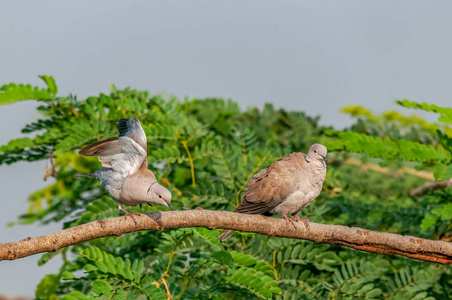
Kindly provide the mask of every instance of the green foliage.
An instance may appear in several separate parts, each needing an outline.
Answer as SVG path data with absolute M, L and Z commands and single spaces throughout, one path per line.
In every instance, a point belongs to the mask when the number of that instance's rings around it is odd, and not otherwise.
M 449 163 L 451 160 L 451 153 L 445 149 L 441 145 L 435 146 L 401 139 L 395 140 L 383 137 L 376 137 L 364 134 L 353 132 L 342 132 L 329 130 L 324 133 L 331 139 L 327 139 L 325 143 L 328 148 L 333 151 L 340 151 L 360 153 L 364 153 L 370 157 L 374 157 L 390 159 L 398 159 L 404 161 L 413 161 L 437 163 Z
M 339 131 L 319 126 L 317 120 L 301 112 L 277 110 L 269 103 L 261 110 L 252 107 L 242 112 L 236 102 L 219 99 L 197 99 L 180 101 L 173 97 L 151 96 L 148 92 L 112 87 L 110 93 L 79 100 L 74 96 L 57 97 L 57 87 L 52 77 L 42 76 L 48 88 L 43 89 L 11 84 L 1 87 L 0 104 L 29 99 L 41 100 L 40 118 L 25 126 L 23 133 L 32 133 L 34 137 L 22 137 L 0 147 L 0 164 L 21 161 L 43 160 L 47 162 L 47 175 L 55 177 L 55 182 L 29 196 L 29 211 L 19 217 L 18 224 L 61 222 L 67 228 L 99 219 L 121 215 L 116 204 L 92 178 L 74 178 L 75 173 L 89 173 L 101 167 L 97 159 L 78 156 L 77 151 L 85 145 L 117 134 L 115 124 L 121 117 L 139 118 L 148 138 L 148 161 L 158 180 L 173 193 L 173 209 L 195 209 L 233 210 L 239 202 L 248 182 L 255 173 L 290 152 L 306 151 L 313 142 L 323 142 L 328 146 L 330 162 L 324 188 L 318 199 L 300 214 L 314 222 L 352 226 L 435 239 L 449 238 L 452 228 L 452 192 L 448 189 L 427 192 L 424 196 L 416 198 L 409 196 L 411 190 L 424 184 L 425 180 L 416 176 L 419 170 L 433 174 L 437 180 L 447 180 L 452 177 L 452 133 L 449 127 L 450 109 L 406 101 L 399 102 L 402 106 L 440 113 L 440 124 L 432 124 L 416 116 L 404 116 L 396 112 L 388 112 L 378 116 L 359 106 L 344 108 L 345 112 L 358 119 L 349 130 Z M 319 245 L 305 241 L 272 238 L 255 234 L 237 234 L 221 244 L 216 238 L 220 231 L 201 228 L 189 228 L 160 232 L 136 232 L 116 237 L 101 238 L 43 255 L 39 262 L 40 266 L 59 254 L 64 258 L 59 273 L 46 275 L 37 287 L 36 299 L 166 299 L 170 295 L 175 299 L 380 299 L 446 299 L 452 292 L 452 274 L 448 268 L 398 257 L 364 253 L 337 246 Z M 165 209 L 147 206 L 130 208 L 133 212 L 150 212 Z
M 422 270 L 416 267 L 412 269 L 403 268 L 394 274 L 394 278 L 389 278 L 387 282 L 388 287 L 394 299 L 427 299 L 431 300 L 436 298 L 430 296 L 429 298 L 427 290 L 434 288 L 440 278 L 439 274 L 435 273 L 436 267 L 429 267 Z
M 356 105 L 344 107 L 341 111 L 359 120 L 352 126 L 352 130 L 357 132 L 369 134 L 375 136 L 387 136 L 396 139 L 402 138 L 427 143 L 437 142 L 436 133 L 437 129 L 443 131 L 448 135 L 452 135 L 452 129 L 442 124 L 430 123 L 418 116 L 414 115 L 405 116 L 395 111 L 387 111 L 380 115 L 375 115 L 365 108 Z M 397 102 L 403 105 L 400 101 Z
M 376 116 L 364 108 L 357 106 L 347 107 L 343 111 L 359 118 L 358 125 L 351 126 L 353 131 L 326 131 L 325 143 L 329 146 L 330 150 L 361 153 L 367 157 L 382 158 L 380 165 L 391 165 L 395 168 L 402 166 L 404 162 L 410 161 L 417 162 L 416 169 L 424 169 L 431 170 L 436 180 L 450 180 L 452 176 L 451 152 L 452 154 L 452 139 L 448 136 L 452 134 L 452 130 L 447 123 L 451 123 L 452 109 L 437 106 L 433 104 L 419 103 L 407 100 L 397 101 L 400 106 L 423 110 L 429 112 L 440 113 L 439 124 L 430 124 L 416 116 L 405 117 L 395 112 L 386 113 L 381 116 Z M 446 191 L 430 192 L 418 201 L 417 206 L 424 208 L 420 226 L 429 237 L 432 233 L 437 238 L 448 233 L 452 227 L 450 211 L 450 207 L 447 200 L 450 192 Z
M 49 76 L 43 75 L 39 77 L 46 83 L 47 87 L 46 89 L 41 89 L 38 87 L 33 87 L 30 85 L 25 85 L 21 84 L 17 85 L 13 83 L 1 86 L 0 89 L 0 105 L 13 103 L 18 101 L 25 100 L 31 100 L 48 101 L 53 100 L 56 95 L 58 90 L 54 79 Z
M 412 101 L 406 100 L 406 99 L 402 101 L 397 101 L 398 104 L 404 107 L 411 108 L 419 109 L 440 114 L 439 121 L 442 122 L 448 123 L 452 123 L 452 108 L 446 108 L 437 106 L 437 105 L 425 103 L 419 103 Z

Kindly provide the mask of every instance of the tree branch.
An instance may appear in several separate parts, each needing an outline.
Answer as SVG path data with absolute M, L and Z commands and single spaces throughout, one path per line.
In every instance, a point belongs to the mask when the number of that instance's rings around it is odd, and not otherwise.
M 39 253 L 54 251 L 61 248 L 97 238 L 109 236 L 119 236 L 125 233 L 143 230 L 158 230 L 194 227 L 205 227 L 209 229 L 221 228 L 263 234 L 275 237 L 281 237 L 308 240 L 321 244 L 336 244 L 363 251 L 385 254 L 396 254 L 419 260 L 444 264 L 452 264 L 452 243 L 422 239 L 414 237 L 366 230 L 360 228 L 312 223 L 306 228 L 302 222 L 298 222 L 294 226 L 282 219 L 266 217 L 259 215 L 249 215 L 223 211 L 197 210 L 158 212 L 135 216 L 137 224 L 130 218 L 119 217 L 99 220 L 43 236 L 33 238 L 29 237 L 20 241 L 0 244 L 0 260 L 13 260 Z
M 423 186 L 412 190 L 410 193 L 411 196 L 415 197 L 419 196 L 423 196 L 427 191 L 428 190 L 433 190 L 446 188 L 452 186 L 452 180 L 448 180 L 450 181 L 429 182 L 427 183 Z
M 359 166 L 364 169 L 368 169 L 377 172 L 393 177 L 398 176 L 402 174 L 407 174 L 428 180 L 433 181 L 435 180 L 433 173 L 419 170 L 403 166 L 396 170 L 392 170 L 386 167 L 382 167 L 377 164 L 369 163 L 364 163 L 360 160 L 353 158 L 347 158 L 343 163 L 353 165 Z

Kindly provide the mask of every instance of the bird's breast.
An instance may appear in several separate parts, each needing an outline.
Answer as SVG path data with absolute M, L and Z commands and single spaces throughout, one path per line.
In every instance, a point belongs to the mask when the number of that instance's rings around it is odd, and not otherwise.
M 127 205 L 136 205 L 148 202 L 149 198 L 148 191 L 151 185 L 155 182 L 155 178 L 150 176 L 146 176 L 140 173 L 135 173 L 137 174 L 127 176 L 124 181 L 123 185 L 121 189 L 120 198 L 121 203 Z
M 304 209 L 318 197 L 322 189 L 324 180 L 326 175 L 326 168 L 322 166 L 312 165 L 312 168 L 306 169 L 300 176 L 295 189 L 290 193 L 287 196 L 280 204 L 273 209 L 272 213 L 277 213 L 282 216 L 287 215 L 294 214 Z

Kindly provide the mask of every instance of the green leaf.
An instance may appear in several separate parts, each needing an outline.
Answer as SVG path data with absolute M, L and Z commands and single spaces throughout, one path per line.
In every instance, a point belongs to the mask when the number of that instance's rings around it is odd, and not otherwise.
M 47 89 L 41 89 L 37 87 L 33 87 L 30 85 L 25 85 L 21 84 L 17 85 L 13 83 L 1 86 L 0 89 L 0 105 L 6 104 L 10 104 L 18 101 L 27 100 L 50 100 L 54 98 L 51 92 Z
M 447 181 L 451 179 L 452 177 L 452 164 L 449 164 L 447 167 L 447 168 L 443 177 L 442 180 Z
M 62 300 L 83 300 L 88 299 L 88 297 L 82 293 L 78 291 L 72 291 L 70 294 L 63 296 Z
M 3 152 L 17 150 L 26 148 L 30 148 L 34 146 L 34 144 L 33 140 L 27 137 L 22 137 L 24 138 L 19 138 L 10 140 L 7 144 L 0 147 L 0 151 Z
M 93 292 L 98 294 L 99 295 L 104 295 L 108 297 L 111 297 L 112 293 L 113 294 L 111 285 L 107 282 L 103 280 L 97 280 L 92 283 L 92 290 Z
M 273 294 L 279 294 L 282 292 L 276 281 L 275 281 L 270 277 L 261 273 L 257 273 L 251 268 L 242 267 L 235 271 L 230 270 L 227 277 L 225 277 L 225 280 L 230 283 L 243 287 L 256 294 L 257 296 L 265 298 L 271 298 Z
M 104 262 L 100 260 L 96 260 L 95 263 L 96 266 L 101 272 L 106 273 L 109 271 L 108 268 Z
M 57 297 L 56 293 L 59 283 L 60 278 L 58 275 L 52 274 L 48 274 L 50 275 L 45 275 L 44 277 L 38 285 L 36 289 L 35 294 L 36 298 L 43 298 L 45 299 L 50 298 L 54 298 L 56 295 Z
M 166 300 L 167 298 L 164 292 L 152 282 L 152 279 L 148 276 L 146 276 L 141 283 L 142 291 L 144 292 L 148 299 L 155 300 Z
M 116 298 L 118 300 L 134 300 L 135 298 L 135 292 L 133 291 L 125 291 L 121 288 L 120 288 L 115 292 L 117 293 Z
M 63 248 L 53 252 L 49 252 L 42 255 L 40 259 L 38 261 L 38 266 L 41 266 L 48 262 L 51 259 L 60 253 L 65 249 Z
M 215 245 L 219 244 L 220 242 L 217 238 L 220 232 L 220 230 L 210 230 L 206 228 L 202 227 L 198 227 L 198 228 L 193 229 L 194 234 L 199 237 L 206 241 L 207 243 Z
M 212 256 L 212 258 L 221 264 L 226 265 L 224 266 L 232 267 L 234 262 L 234 260 L 230 253 L 227 251 L 217 251 L 219 252 L 215 252 Z
M 438 217 L 434 215 L 430 214 L 428 215 L 427 215 L 422 219 L 421 226 L 422 229 L 425 230 L 430 228 L 436 224 L 438 220 Z
M 433 112 L 441 114 L 438 120 L 441 122 L 450 123 L 452 123 L 452 108 L 447 108 L 441 107 L 433 104 L 423 103 L 419 103 L 405 99 L 402 101 L 396 101 L 398 104 L 404 107 L 410 108 L 421 109 L 421 110 Z
M 440 180 L 443 178 L 446 168 L 445 170 L 446 166 L 443 164 L 437 164 L 434 169 L 434 177 L 436 181 Z
M 58 91 L 58 88 L 54 79 L 52 76 L 42 75 L 38 76 L 45 82 L 48 88 L 48 90 L 52 96 L 56 96 Z
M 76 276 L 72 273 L 68 271 L 64 271 L 61 275 L 61 278 L 68 280 L 76 278 Z
M 90 264 L 86 264 L 84 267 L 85 270 L 89 272 L 96 271 L 100 269 L 95 266 Z
M 452 203 L 447 203 L 449 204 L 444 205 L 441 212 L 441 221 L 451 220 L 452 218 Z
M 381 296 L 383 293 L 381 289 L 377 288 L 372 290 L 367 293 L 366 292 L 365 298 L 368 299 L 373 299 L 377 297 L 377 296 Z
M 394 159 L 399 158 L 404 161 L 449 162 L 452 157 L 450 152 L 446 150 L 441 146 L 426 145 L 422 143 L 399 139 L 393 139 L 370 136 L 370 135 L 353 132 L 344 132 L 328 130 L 324 133 L 330 137 L 324 139 L 325 146 L 331 151 L 341 151 L 359 153 L 366 153 L 369 157 L 388 158 Z

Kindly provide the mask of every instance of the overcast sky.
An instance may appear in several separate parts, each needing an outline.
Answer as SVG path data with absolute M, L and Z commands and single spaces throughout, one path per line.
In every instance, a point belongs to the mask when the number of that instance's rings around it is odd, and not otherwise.
M 9 82 L 43 85 L 37 75 L 42 74 L 53 75 L 57 82 L 60 95 L 74 94 L 81 98 L 107 92 L 111 83 L 121 88 L 128 86 L 156 93 L 163 92 L 189 98 L 220 97 L 238 101 L 243 109 L 249 106 L 262 107 L 265 101 L 290 110 L 301 110 L 312 116 L 321 115 L 321 123 L 339 128 L 350 125 L 352 121 L 339 113 L 339 108 L 353 104 L 363 105 L 377 112 L 397 108 L 394 99 L 407 99 L 450 107 L 452 96 L 451 72 L 452 68 L 451 14 L 452 2 L 444 1 L 213 1 L 53 1 L 3 1 L 0 5 L 0 85 Z M 6 228 L 6 223 L 15 220 L 18 214 L 25 212 L 27 195 L 46 184 L 42 180 L 43 162 L 0 167 L 0 179 L 2 191 L 0 218 L 0 242 L 13 241 L 58 230 L 61 224 L 46 227 L 30 226 Z M 58 271 L 58 260 L 45 267 L 37 267 L 36 262 L 40 254 L 29 258 L 10 262 L 0 262 L 0 294 L 32 296 L 36 285 L 44 274 Z M 0 144 L 19 136 L 21 127 L 37 117 L 35 111 L 36 103 L 29 101 L 0 107 Z

